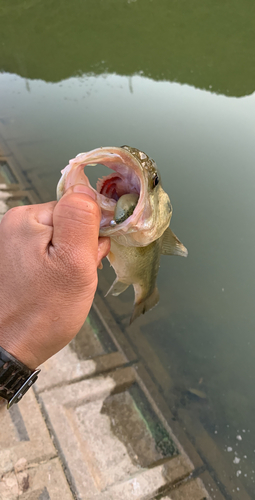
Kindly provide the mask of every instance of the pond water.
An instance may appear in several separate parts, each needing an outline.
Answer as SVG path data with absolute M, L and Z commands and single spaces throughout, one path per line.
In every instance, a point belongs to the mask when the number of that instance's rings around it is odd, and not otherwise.
M 184 410 L 201 423 L 224 457 L 228 470 L 230 488 L 218 481 L 225 498 L 244 498 L 239 492 L 236 477 L 251 498 L 255 498 L 255 271 L 254 260 L 255 238 L 254 222 L 255 206 L 255 140 L 255 9 L 252 1 L 231 2 L 156 0 L 92 0 L 68 2 L 21 0 L 9 4 L 0 2 L 1 33 L 0 38 L 0 122 L 5 139 L 19 150 L 27 176 L 36 186 L 43 201 L 55 198 L 55 188 L 61 170 L 74 155 L 97 147 L 126 144 L 143 150 L 155 160 L 161 173 L 164 188 L 170 196 L 174 211 L 171 227 L 189 251 L 188 259 L 162 257 L 158 281 L 161 299 L 158 313 L 154 310 L 148 313 L 144 335 L 173 381 L 173 394 L 163 393 L 177 418 Z M 99 173 L 91 169 L 90 179 L 94 182 Z

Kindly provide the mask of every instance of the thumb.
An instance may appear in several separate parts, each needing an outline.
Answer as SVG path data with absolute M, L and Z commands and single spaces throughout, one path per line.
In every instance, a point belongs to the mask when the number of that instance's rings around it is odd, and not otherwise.
M 53 231 L 52 244 L 56 251 L 64 252 L 74 257 L 83 256 L 85 261 L 89 253 L 97 262 L 99 228 L 101 216 L 100 209 L 96 202 L 96 196 L 92 189 L 83 185 L 75 185 L 69 189 L 56 205 L 53 212 Z

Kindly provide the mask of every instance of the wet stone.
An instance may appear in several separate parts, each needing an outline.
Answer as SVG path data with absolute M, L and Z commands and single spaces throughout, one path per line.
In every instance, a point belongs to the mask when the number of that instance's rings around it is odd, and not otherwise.
M 165 500 L 210 500 L 212 499 L 205 489 L 201 480 L 197 479 L 186 483 L 182 485 L 171 493 L 169 497 L 165 497 L 167 498 Z
M 104 349 L 98 338 L 96 334 L 97 333 L 96 329 L 94 332 L 89 318 L 84 324 L 79 332 L 74 339 L 70 342 L 70 347 L 76 354 L 79 359 L 89 359 L 94 357 L 105 353 Z
M 104 401 L 101 413 L 107 415 L 110 419 L 112 432 L 125 446 L 133 463 L 142 467 L 149 467 L 154 463 L 161 460 L 178 454 L 178 451 L 168 434 L 144 397 L 135 383 L 129 390 L 119 394 L 111 396 Z

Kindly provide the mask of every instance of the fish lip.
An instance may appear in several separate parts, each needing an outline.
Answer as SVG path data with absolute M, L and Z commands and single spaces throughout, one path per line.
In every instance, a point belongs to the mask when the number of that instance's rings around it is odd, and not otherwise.
M 106 234 L 110 236 L 120 230 L 126 231 L 130 225 L 135 226 L 139 222 L 140 214 L 142 213 L 145 202 L 146 180 L 143 171 L 142 163 L 127 150 L 123 148 L 111 147 L 102 147 L 84 153 L 80 153 L 74 158 L 70 160 L 68 165 L 61 172 L 63 177 L 59 180 L 57 191 L 66 191 L 70 186 L 80 182 L 89 186 L 94 191 L 97 196 L 97 201 L 101 208 L 102 214 L 102 218 L 100 228 L 100 234 Z M 123 169 L 131 170 L 138 180 L 139 186 L 139 197 L 138 202 L 132 215 L 123 222 L 114 227 L 109 225 L 110 221 L 109 218 L 113 219 L 116 200 L 111 207 L 110 199 L 105 196 L 91 186 L 89 180 L 84 172 L 84 168 L 90 164 L 97 164 L 100 163 L 120 174 L 124 178 L 126 172 L 123 173 Z M 108 215 L 103 216 L 106 211 L 106 204 L 109 204 Z M 74 176 L 74 182 L 68 180 L 68 174 L 72 179 Z M 76 172 L 76 176 L 71 174 L 74 169 Z M 58 192 L 58 199 L 62 196 Z M 108 223 L 104 224 L 106 220 Z

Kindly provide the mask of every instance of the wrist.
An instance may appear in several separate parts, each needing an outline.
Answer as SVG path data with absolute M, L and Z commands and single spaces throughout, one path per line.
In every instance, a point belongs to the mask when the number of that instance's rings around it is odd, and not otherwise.
M 0 346 L 0 396 L 8 401 L 7 408 L 20 401 L 23 396 L 32 385 L 37 380 L 40 370 L 30 370 L 29 368 L 19 361 L 4 349 Z
M 39 364 L 36 358 L 31 351 L 28 346 L 26 346 L 23 340 L 21 334 L 18 342 L 15 338 L 10 331 L 8 335 L 4 335 L 4 333 L 0 331 L 0 347 L 12 356 L 19 362 L 26 366 L 26 367 L 32 371 L 36 369 Z

